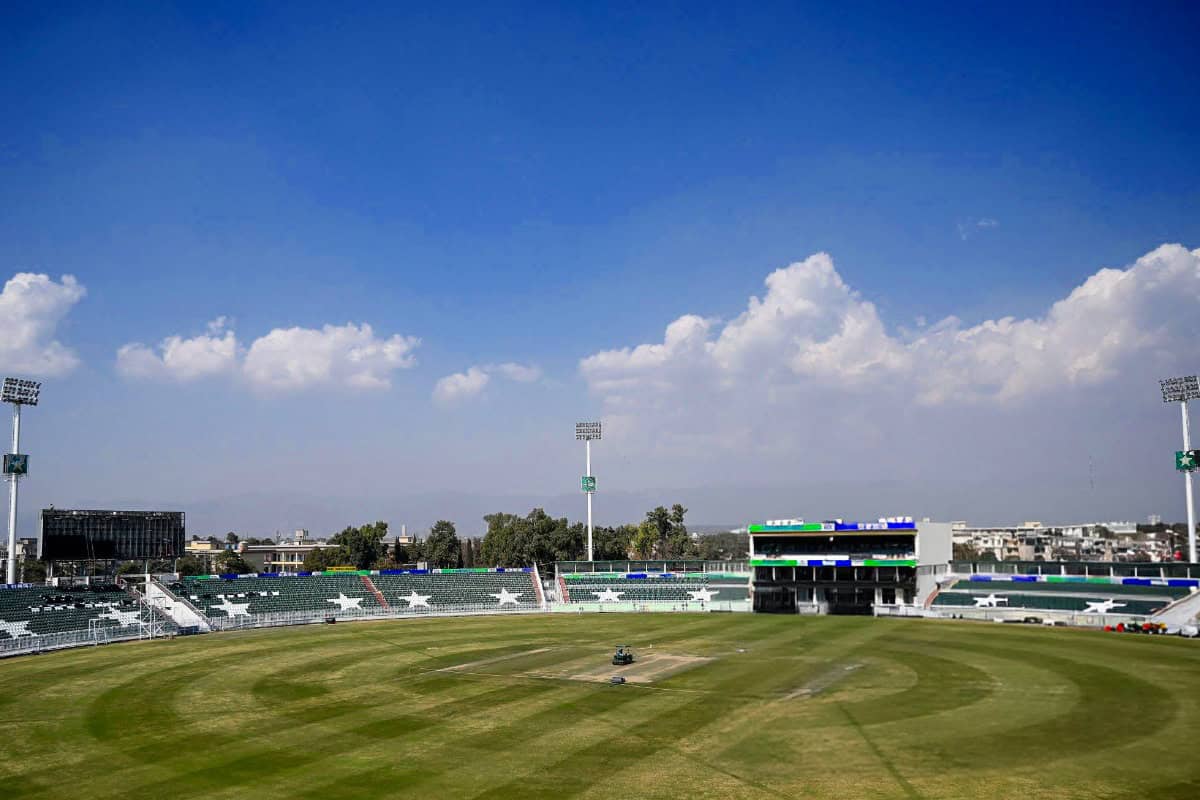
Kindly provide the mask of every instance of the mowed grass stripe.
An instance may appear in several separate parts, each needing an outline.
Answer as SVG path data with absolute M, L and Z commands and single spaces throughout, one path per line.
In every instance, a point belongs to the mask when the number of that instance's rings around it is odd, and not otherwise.
M 1057 798 L 1193 797 L 1200 775 L 1195 760 L 1179 756 L 1200 733 L 1200 701 L 1193 688 L 1200 671 L 1200 648 L 1183 640 L 925 621 L 755 616 L 614 614 L 398 621 L 243 632 L 67 652 L 0 662 L 0 682 L 23 689 L 0 709 L 0 782 L 7 797 L 97 797 L 263 798 L 318 797 L 612 797 L 857 797 L 1000 798 L 1051 795 Z M 717 658 L 646 689 L 524 677 L 554 652 L 607 662 L 612 644 Z M 516 655 L 488 666 L 488 674 L 436 673 L 428 667 L 485 658 L 481 653 Z M 807 700 L 783 699 L 810 681 L 824 688 Z M 830 684 L 824 677 L 849 663 L 861 666 Z
M 534 742 L 533 751 L 561 754 L 547 765 L 541 761 L 522 767 L 520 775 L 479 795 L 484 798 L 520 797 L 524 791 L 533 796 L 545 796 L 552 792 L 559 797 L 570 797 L 587 791 L 597 774 L 611 775 L 633 768 L 665 748 L 684 748 L 689 737 L 699 734 L 707 727 L 724 719 L 728 711 L 742 701 L 736 690 L 749 684 L 767 692 L 795 681 L 797 676 L 780 670 L 777 663 L 757 662 L 751 658 L 727 659 L 719 677 L 706 665 L 696 668 L 696 673 L 706 673 L 708 691 L 700 695 L 655 692 L 634 687 L 608 687 L 608 693 L 623 692 L 635 700 L 624 700 L 621 717 L 615 720 L 601 713 L 564 720 L 566 726 L 552 730 Z M 846 646 L 845 639 L 854 639 L 854 632 L 839 631 L 821 642 L 826 649 L 836 650 Z M 789 631 L 779 637 L 785 645 L 799 637 L 799 632 Z M 536 745 L 554 743 L 553 749 Z
M 160 705 L 172 695 L 155 682 L 162 679 L 177 690 L 186 685 L 196 685 L 199 673 L 219 671 L 221 684 L 234 689 L 228 693 L 236 704 L 250 680 L 241 680 L 241 672 L 255 668 L 253 662 L 246 666 L 240 652 L 174 668 L 189 671 L 186 676 L 157 673 L 162 678 L 138 679 L 122 686 L 110 709 L 118 712 L 125 707 L 141 709 L 140 718 L 114 712 L 110 717 L 114 726 L 123 730 L 145 718 L 155 723 L 142 730 L 142 734 L 158 732 L 153 743 L 132 751 L 120 748 L 120 737 L 108 737 L 117 753 L 100 756 L 90 766 L 110 774 L 122 763 L 127 764 L 119 779 L 133 781 L 142 778 L 135 773 L 155 773 L 165 765 L 170 769 L 186 768 L 185 760 L 197 754 L 180 747 L 180 741 L 200 744 L 203 762 L 217 765 L 224 759 L 238 760 L 248 743 L 284 731 L 291 742 L 304 735 L 304 727 L 324 723 L 324 732 L 336 719 L 360 714 L 377 702 L 377 692 L 373 692 L 370 683 L 345 682 L 337 693 L 324 689 L 316 697 L 324 702 L 314 705 L 305 703 L 313 698 L 307 692 L 272 710 L 260 708 L 247 715 L 243 697 L 237 736 L 223 734 L 219 728 L 223 721 L 220 709 L 191 720 L 191 725 L 183 726 L 171 705 Z M 294 675 L 310 669 L 316 681 L 330 678 L 320 671 L 335 662 L 346 668 L 393 654 L 391 647 L 345 652 L 338 643 L 326 642 L 319 648 L 294 648 L 286 667 L 273 674 Z M 456 695 L 489 694 L 480 702 L 491 706 L 498 697 L 484 687 L 458 686 Z M 216 732 L 195 730 L 196 726 L 217 727 Z M 278 667 L 278 656 L 268 663 Z M 307 660 L 295 660 L 302 653 Z M 129 685 L 138 689 L 130 694 Z
M 495 687 L 461 699 L 451 700 L 424 709 L 422 714 L 403 713 L 381 718 L 363 717 L 356 713 L 323 716 L 315 725 L 283 726 L 278 742 L 265 743 L 260 739 L 247 739 L 240 747 L 220 753 L 210 753 L 199 763 L 187 766 L 189 759 L 170 764 L 173 774 L 154 782 L 125 785 L 147 796 L 197 797 L 233 782 L 238 783 L 263 782 L 264 764 L 272 764 L 272 783 L 304 776 L 336 758 L 353 752 L 381 738 L 410 739 L 422 735 L 428 728 L 513 704 L 520 704 L 527 698 L 549 691 L 548 687 L 531 685 Z M 303 758 L 293 757 L 299 751 Z

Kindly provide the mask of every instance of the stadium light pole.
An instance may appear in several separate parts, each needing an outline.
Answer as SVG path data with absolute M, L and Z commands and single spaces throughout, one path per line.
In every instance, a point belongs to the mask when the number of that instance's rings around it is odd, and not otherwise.
M 591 471 L 590 448 L 592 440 L 601 440 L 601 422 L 578 422 L 576 426 L 576 440 L 585 440 L 586 456 L 586 470 L 581 482 L 581 487 L 587 497 L 587 558 L 589 562 L 593 561 L 593 532 L 592 509 L 592 497 L 596 490 L 596 483 Z
M 1192 472 L 1196 467 L 1195 452 L 1191 449 L 1188 411 L 1187 404 L 1189 400 L 1200 399 L 1200 379 L 1195 375 L 1160 380 L 1160 386 L 1164 403 L 1179 402 L 1181 409 L 1183 441 L 1182 459 L 1177 455 L 1176 468 L 1184 472 L 1189 558 L 1190 563 L 1197 563 L 1195 514 L 1193 498 Z
M 12 451 L 4 457 L 3 470 L 10 483 L 10 492 L 6 583 L 11 584 L 16 583 L 16 558 L 15 549 L 19 478 L 27 473 L 28 457 L 20 452 L 19 441 L 20 433 L 21 405 L 37 406 L 41 383 L 27 380 L 5 377 L 0 392 L 0 401 L 13 404 L 13 428 Z

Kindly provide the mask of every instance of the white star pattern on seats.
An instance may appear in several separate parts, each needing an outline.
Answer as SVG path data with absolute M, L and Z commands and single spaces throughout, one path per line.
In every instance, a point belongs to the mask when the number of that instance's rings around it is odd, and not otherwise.
M 590 592 L 596 596 L 596 597 L 599 602 L 620 602 L 620 595 L 624 595 L 625 591 L 615 591 L 610 588 L 599 592 Z
M 141 616 L 141 611 L 122 611 L 115 608 L 111 608 L 100 616 L 101 619 L 112 619 L 122 626 L 126 626 L 134 624 L 138 622 Z
M 250 603 L 233 603 L 226 597 L 222 597 L 222 603 L 214 607 L 224 611 L 227 616 L 232 617 L 242 615 L 249 616 L 248 608 Z
M 399 599 L 407 602 L 409 608 L 417 606 L 429 607 L 429 601 L 432 595 L 419 595 L 414 589 L 408 597 L 399 597 Z
M 350 598 L 339 592 L 338 598 L 328 599 L 325 602 L 337 604 L 339 606 L 339 610 L 344 611 L 351 609 L 357 610 L 361 610 L 360 605 L 364 598 L 360 597 L 356 598 Z
M 16 622 L 0 620 L 0 630 L 4 631 L 13 638 L 17 638 L 21 636 L 37 636 L 28 630 L 29 621 L 16 621 Z
M 688 589 L 688 593 L 693 601 L 709 602 L 714 595 L 718 594 L 719 590 L 712 590 L 705 588 L 693 591 Z
M 505 588 L 501 588 L 500 594 L 490 594 L 490 596 L 497 598 L 499 606 L 507 603 L 511 603 L 515 605 L 518 603 L 518 599 L 523 592 L 511 593 Z
M 1105 614 L 1116 608 L 1125 607 L 1126 604 L 1117 602 L 1111 599 L 1107 599 L 1102 601 L 1091 602 L 1085 601 L 1086 607 L 1082 613 L 1092 613 Z

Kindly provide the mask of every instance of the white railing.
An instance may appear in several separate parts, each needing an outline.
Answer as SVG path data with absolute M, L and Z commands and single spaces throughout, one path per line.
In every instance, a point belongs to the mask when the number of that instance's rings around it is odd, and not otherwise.
M 945 619 L 953 618 L 1001 622 L 1007 620 L 1018 621 L 1030 618 L 1036 618 L 1047 624 L 1056 622 L 1077 627 L 1097 627 L 1139 624 L 1150 620 L 1151 615 L 1104 614 L 1045 609 L 952 607 L 948 606 L 940 606 L 935 609 L 925 609 L 925 616 L 935 617 Z
M 135 640 L 149 637 L 141 623 L 127 626 L 96 626 L 89 630 L 78 630 L 47 634 L 27 636 L 11 639 L 0 640 L 0 657 L 4 657 L 32 653 L 75 647 L 97 645 L 115 641 Z
M 586 601 L 551 604 L 550 611 L 558 613 L 612 613 L 669 612 L 696 613 L 719 612 L 747 612 L 752 610 L 750 600 L 714 601 L 704 603 L 697 602 L 663 601 L 592 602 Z
M 929 616 L 937 616 L 936 614 L 932 614 L 925 608 L 918 606 L 903 604 L 882 604 L 876 603 L 873 607 L 874 616 L 924 617 Z
M 232 617 L 207 617 L 208 622 L 213 631 L 230 630 L 324 623 L 330 620 L 341 622 L 387 619 L 489 615 L 533 614 L 544 613 L 543 609 L 537 606 L 523 606 L 499 607 L 494 604 L 465 604 L 444 609 L 406 608 L 379 608 L 352 610 L 307 610 L 240 615 Z

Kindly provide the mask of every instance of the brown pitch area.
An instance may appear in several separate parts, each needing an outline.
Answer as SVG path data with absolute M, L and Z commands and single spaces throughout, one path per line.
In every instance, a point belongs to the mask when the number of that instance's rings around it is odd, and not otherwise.
M 538 677 L 544 677 L 591 682 L 607 682 L 613 675 L 620 675 L 630 683 L 643 684 L 655 682 L 680 672 L 700 666 L 714 659 L 705 657 L 655 652 L 639 652 L 633 664 L 621 666 L 611 664 L 611 651 L 581 659 L 574 659 L 555 666 L 540 668 L 523 674 Z

